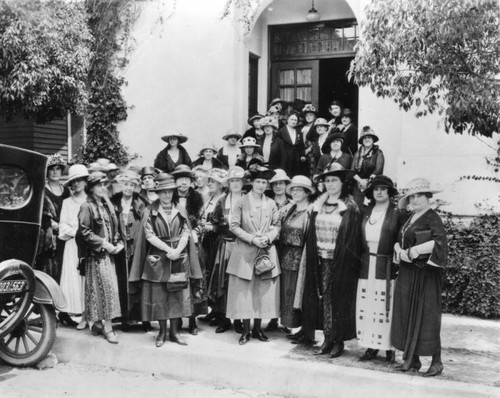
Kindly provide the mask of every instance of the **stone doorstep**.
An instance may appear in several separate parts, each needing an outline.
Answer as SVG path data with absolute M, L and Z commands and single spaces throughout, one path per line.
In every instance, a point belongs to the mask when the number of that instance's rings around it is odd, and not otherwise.
M 188 381 L 196 381 L 231 388 L 241 388 L 293 397 L 349 397 L 368 396 L 372 398 L 396 396 L 402 393 L 408 397 L 500 397 L 500 388 L 477 384 L 465 383 L 438 378 L 432 379 L 336 365 L 329 361 L 318 361 L 312 356 L 293 356 L 291 345 L 283 335 L 270 334 L 271 341 L 265 344 L 252 339 L 245 347 L 237 344 L 238 336 L 232 330 L 217 336 L 209 326 L 201 325 L 202 329 L 197 337 L 182 333 L 189 344 L 186 348 L 167 341 L 161 349 L 154 346 L 155 331 L 146 334 L 142 332 L 118 333 L 120 344 L 112 346 L 102 338 L 93 337 L 88 330 L 82 332 L 62 327 L 58 328 L 56 343 L 53 350 L 59 361 L 88 365 L 93 365 L 151 374 Z M 476 320 L 463 324 L 448 321 L 445 315 L 443 319 L 446 331 L 443 335 L 443 345 L 456 343 L 460 346 L 472 336 L 466 332 L 480 326 L 482 330 L 481 336 L 476 336 L 478 341 L 488 334 L 494 340 L 498 324 L 476 322 Z M 487 346 L 500 354 L 499 341 Z

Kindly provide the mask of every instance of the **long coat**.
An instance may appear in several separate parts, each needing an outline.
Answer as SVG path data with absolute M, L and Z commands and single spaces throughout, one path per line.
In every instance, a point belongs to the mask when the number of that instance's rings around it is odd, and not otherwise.
M 283 141 L 283 148 L 281 156 L 282 158 L 282 169 L 284 169 L 290 178 L 291 178 L 297 175 L 305 175 L 307 171 L 307 165 L 305 157 L 305 145 L 302 133 L 297 127 L 296 132 L 296 139 L 294 144 L 292 141 L 287 127 L 285 126 L 278 131 L 278 137 Z
M 248 195 L 252 195 L 251 192 L 237 201 L 231 215 L 230 230 L 237 238 L 226 272 L 245 280 L 251 280 L 254 273 L 254 261 L 258 254 L 259 248 L 250 243 L 255 236 L 264 235 L 269 237 L 270 242 L 274 242 L 278 236 L 280 231 L 279 220 L 279 213 L 275 202 L 264 195 L 262 199 L 263 213 L 262 218 L 259 223 L 256 209 L 252 209 L 251 201 Z M 273 243 L 268 250 L 270 260 L 276 265 L 267 278 L 275 278 L 281 273 L 279 263 L 276 247 Z
M 154 167 L 159 169 L 167 173 L 170 173 L 175 170 L 175 167 L 181 164 L 184 164 L 190 167 L 192 166 L 192 162 L 190 157 L 187 151 L 183 146 L 179 144 L 178 146 L 179 152 L 179 156 L 178 161 L 174 162 L 168 153 L 169 148 L 170 150 L 170 145 L 167 145 L 163 150 L 159 152 L 154 162 Z

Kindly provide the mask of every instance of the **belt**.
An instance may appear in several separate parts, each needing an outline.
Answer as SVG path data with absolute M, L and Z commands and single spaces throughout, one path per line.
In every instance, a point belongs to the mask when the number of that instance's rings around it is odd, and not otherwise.
M 180 237 L 159 237 L 160 240 L 166 243 L 170 243 L 177 242 L 180 240 Z

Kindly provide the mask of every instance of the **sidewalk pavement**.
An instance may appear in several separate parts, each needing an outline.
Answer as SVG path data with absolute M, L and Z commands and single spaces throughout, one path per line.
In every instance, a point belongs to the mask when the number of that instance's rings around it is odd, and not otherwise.
M 183 337 L 188 341 L 188 347 L 169 342 L 157 349 L 154 344 L 157 328 L 147 334 L 138 329 L 125 333 L 118 331 L 119 345 L 108 344 L 102 337 L 93 337 L 89 331 L 79 331 L 63 327 L 58 327 L 56 343 L 53 350 L 59 361 L 106 367 L 166 376 L 185 381 L 194 380 L 228 388 L 242 388 L 290 397 L 355 397 L 386 398 L 395 396 L 416 397 L 500 397 L 500 321 L 482 320 L 474 318 L 443 315 L 442 339 L 444 371 L 442 375 L 434 378 L 422 378 L 423 374 L 430 364 L 430 358 L 423 358 L 421 372 L 412 375 L 399 373 L 384 362 L 385 353 L 381 353 L 379 359 L 368 363 L 357 360 L 365 349 L 358 346 L 355 340 L 347 342 L 345 355 L 332 360 L 327 356 L 312 356 L 316 349 L 293 346 L 281 331 L 269 333 L 270 341 L 265 343 L 253 339 L 245 346 L 238 346 L 238 336 L 232 329 L 223 334 L 215 334 L 215 328 L 199 322 L 200 332 L 196 337 L 183 332 Z M 318 331 L 316 336 L 320 341 L 323 335 Z M 401 363 L 401 353 L 397 353 L 397 361 Z

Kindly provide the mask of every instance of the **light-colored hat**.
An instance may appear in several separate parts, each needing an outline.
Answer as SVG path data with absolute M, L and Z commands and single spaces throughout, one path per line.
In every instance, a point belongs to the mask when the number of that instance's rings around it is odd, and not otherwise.
M 239 166 L 234 166 L 230 167 L 227 173 L 226 182 L 227 182 L 231 179 L 244 179 L 245 177 L 245 170 Z
M 372 138 L 374 143 L 379 141 L 379 140 L 378 136 L 375 133 L 372 128 L 368 126 L 364 126 L 362 130 L 362 132 L 359 138 L 358 142 L 361 146 L 363 143 L 363 139 L 366 137 L 370 137 Z
M 286 101 L 285 101 L 278 97 L 279 98 L 275 98 L 271 101 L 270 106 L 271 106 L 275 105 L 280 104 L 282 105 L 286 103 Z
M 199 155 L 200 157 L 203 156 L 203 152 L 206 150 L 210 150 L 213 151 L 214 155 L 218 154 L 217 153 L 217 149 L 215 145 L 211 144 L 204 143 L 206 144 L 203 144 L 199 152 Z
M 139 185 L 141 180 L 139 174 L 136 172 L 132 170 L 127 170 L 123 172 L 116 178 L 118 182 L 122 183 L 127 182 L 135 183 L 135 184 Z
M 48 157 L 47 169 L 54 166 L 60 166 L 63 171 L 66 167 L 66 163 L 63 158 L 61 154 L 57 153 L 56 154 L 50 155 Z
M 69 186 L 73 180 L 81 178 L 87 178 L 89 177 L 89 173 L 87 169 L 84 165 L 80 164 L 75 164 L 70 167 L 68 171 L 68 177 L 64 184 L 65 186 Z
M 227 171 L 222 169 L 217 168 L 213 168 L 209 170 L 208 174 L 208 178 L 216 181 L 222 184 L 224 183 L 227 177 Z
M 270 116 L 266 116 L 260 120 L 260 127 L 263 128 L 266 126 L 270 126 L 274 128 L 274 129 L 278 129 L 279 127 L 279 122 L 277 119 L 277 118 Z
M 238 140 L 241 139 L 242 135 L 234 130 L 230 130 L 226 132 L 226 133 L 222 138 L 224 139 L 222 140 L 227 140 L 232 137 L 234 137 L 238 139 Z
M 328 176 L 334 176 L 343 177 L 346 181 L 354 176 L 355 172 L 354 170 L 346 169 L 339 163 L 334 161 L 330 163 L 330 164 L 324 172 L 316 177 L 316 180 L 319 181 L 323 180 Z
M 303 107 L 302 112 L 302 114 L 305 115 L 308 113 L 312 113 L 316 115 L 318 114 L 317 109 L 311 104 L 307 104 Z
M 111 171 L 107 169 L 112 164 L 109 159 L 104 158 L 100 158 L 95 162 L 94 162 L 88 165 L 88 168 L 89 172 L 94 172 L 98 171 L 105 172 Z
M 161 137 L 162 140 L 168 143 L 169 138 L 174 137 L 175 137 L 178 139 L 178 143 L 180 144 L 184 143 L 189 139 L 181 133 L 179 133 L 175 132 L 177 133 L 172 133 L 165 135 Z
M 261 119 L 265 116 L 264 115 L 257 113 L 249 117 L 247 123 L 252 126 L 255 119 Z
M 204 174 L 208 175 L 209 170 L 201 165 L 196 165 L 192 170 L 193 173 L 200 172 L 204 173 Z
M 274 105 L 270 106 L 267 112 L 267 115 L 270 115 L 274 113 L 280 113 L 281 110 L 279 109 L 277 105 Z
M 239 146 L 241 148 L 251 147 L 258 148 L 261 146 L 256 143 L 256 139 L 255 138 L 251 136 L 244 137 Z
M 108 172 L 115 171 L 119 170 L 119 168 L 116 164 L 112 163 L 109 163 L 107 166 L 105 171 Z
M 433 194 L 443 192 L 440 188 L 431 184 L 429 180 L 424 178 L 416 178 L 409 181 L 406 185 L 404 189 L 403 188 L 404 195 L 398 202 L 398 208 L 402 209 L 406 208 L 409 202 L 409 196 L 419 193 L 429 193 Z
M 310 191 L 310 193 L 313 194 L 315 193 L 315 189 L 312 184 L 312 182 L 308 177 L 301 175 L 297 175 L 292 178 L 291 182 L 286 188 L 286 193 L 291 196 L 291 189 L 295 187 L 300 187 Z
M 323 118 L 319 118 L 315 120 L 314 125 L 315 126 L 324 126 L 328 128 L 330 126 L 327 121 L 327 120 Z
M 176 166 L 174 170 L 171 174 L 176 179 L 183 177 L 185 177 L 189 178 L 193 180 L 195 179 L 195 177 L 190 167 L 184 164 L 179 164 L 181 165 Z
M 289 183 L 291 180 L 283 169 L 275 169 L 275 174 L 269 181 L 270 184 L 281 181 L 286 181 L 284 182 Z
M 158 174 L 154 179 L 155 185 L 154 191 L 171 190 L 173 190 L 177 188 L 174 178 L 171 174 L 165 173 L 161 172 L 163 173 Z
M 98 183 L 102 183 L 109 182 L 109 181 L 105 173 L 101 171 L 93 171 L 89 176 L 87 180 L 87 189 L 89 189 L 98 184 Z

